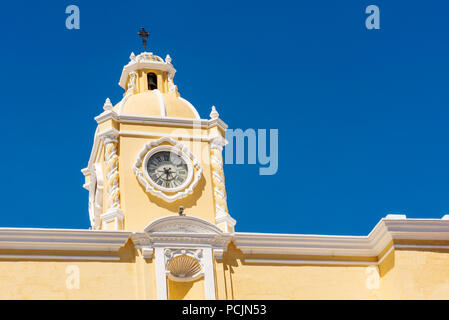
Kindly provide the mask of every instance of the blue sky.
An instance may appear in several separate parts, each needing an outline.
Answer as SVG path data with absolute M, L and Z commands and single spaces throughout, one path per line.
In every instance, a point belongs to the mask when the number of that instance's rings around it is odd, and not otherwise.
M 0 227 L 88 228 L 87 193 L 82 187 L 83 177 L 80 171 L 87 164 L 96 123 L 93 118 L 100 113 L 106 96 L 116 103 L 124 93 L 117 83 L 131 52 L 141 52 L 141 43 L 135 33 L 143 26 L 150 31 L 149 50 L 163 57 L 170 53 L 177 72 L 175 81 L 182 96 L 194 104 L 203 118 L 208 118 L 211 105 L 215 105 L 230 128 L 279 129 L 279 170 L 275 176 L 259 176 L 259 165 L 225 165 L 229 211 L 237 221 L 236 231 L 261 232 L 366 235 L 382 217 L 390 213 L 400 213 L 412 218 L 439 218 L 449 212 L 449 105 L 448 101 L 449 47 L 449 4 L 445 1 L 269 1 L 141 1 L 137 3 L 122 1 L 18 1 L 3 3 L 0 14 L 2 41 L 2 75 L 0 79 L 3 143 L 0 163 L 3 169 L 0 197 L 2 205 Z M 65 8 L 72 4 L 78 5 L 81 12 L 80 30 L 67 30 Z M 380 7 L 380 30 L 367 30 L 365 9 L 370 3 Z

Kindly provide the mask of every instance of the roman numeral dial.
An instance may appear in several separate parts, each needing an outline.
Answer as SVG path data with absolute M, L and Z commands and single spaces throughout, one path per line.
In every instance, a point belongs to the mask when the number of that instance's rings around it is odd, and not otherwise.
M 167 189 L 174 189 L 182 185 L 186 180 L 188 176 L 188 167 L 186 163 L 182 157 L 173 152 L 167 151 L 161 151 L 154 154 L 148 159 L 147 164 L 147 171 L 148 175 L 153 182 L 160 187 Z

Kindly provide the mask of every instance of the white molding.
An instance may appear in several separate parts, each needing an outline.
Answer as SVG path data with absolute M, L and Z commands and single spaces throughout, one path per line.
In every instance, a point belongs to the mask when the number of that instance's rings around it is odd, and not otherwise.
M 124 130 L 126 131 L 120 131 L 120 136 L 139 136 L 143 137 L 154 138 L 169 137 L 173 139 L 184 140 L 191 141 L 189 140 L 197 141 L 201 141 L 210 142 L 215 137 L 211 137 L 203 135 L 199 135 L 177 134 L 171 134 L 159 132 L 152 132 L 132 131 L 128 131 Z
M 0 259 L 5 260 L 62 260 L 78 260 L 101 261 L 119 261 L 121 257 L 117 256 L 82 256 L 60 255 L 38 255 L 40 254 L 32 255 L 24 255 L 10 254 L 12 255 L 6 254 L 0 254 Z
M 127 91 L 125 95 L 118 104 L 118 109 L 117 107 L 118 114 L 122 114 L 124 105 L 129 98 L 130 97 L 134 94 L 133 93 L 132 91 Z M 97 123 L 101 123 L 102 121 L 102 119 L 106 119 L 109 117 L 106 115 L 100 115 L 95 118 L 95 121 L 96 119 Z M 114 113 L 109 116 L 111 118 L 115 120 L 117 120 L 117 113 L 114 112 Z
M 100 138 L 98 136 L 98 130 L 99 132 L 98 126 L 95 131 L 94 138 L 93 146 L 89 158 L 87 167 L 82 169 L 81 171 L 85 177 L 91 175 L 93 170 L 92 166 L 95 161 L 98 151 L 98 146 Z M 89 184 L 84 184 L 83 187 L 87 190 L 89 190 Z
M 103 212 L 103 201 L 104 183 L 102 165 L 96 162 L 93 166 L 93 171 L 90 178 L 89 189 L 88 187 L 89 195 L 89 216 L 91 224 L 92 229 L 96 230 L 100 227 L 101 221 L 101 212 Z
M 212 249 L 210 248 L 205 248 L 207 249 L 203 249 L 203 257 L 204 275 L 204 279 L 205 299 L 208 300 L 216 300 L 215 285 L 214 269 L 213 262 Z
M 229 213 L 225 212 L 224 214 L 217 215 L 215 219 L 216 219 L 216 223 L 218 224 L 222 223 L 226 223 L 233 228 L 234 228 L 236 224 L 236 220 L 235 219 L 231 217 Z
M 155 269 L 156 277 L 157 295 L 157 299 L 160 300 L 167 300 L 167 280 L 166 276 L 165 267 L 164 248 L 160 247 L 156 248 L 155 249 Z
M 385 219 L 390 220 L 401 220 L 406 219 L 406 215 L 398 214 L 388 214 L 385 218 Z
M 361 266 L 376 265 L 378 262 L 358 261 L 353 261 L 331 260 L 298 260 L 276 259 L 245 259 L 244 262 L 248 264 L 275 264 L 298 265 L 350 265 Z
M 146 192 L 158 197 L 165 201 L 170 202 L 186 197 L 194 192 L 192 191 L 197 185 L 202 175 L 203 170 L 200 163 L 190 151 L 189 148 L 181 143 L 174 140 L 169 137 L 164 137 L 157 140 L 147 143 L 138 155 L 133 167 L 133 171 L 137 179 Z M 148 152 L 151 152 L 152 149 L 161 145 L 163 143 L 170 143 L 174 149 L 175 148 L 177 153 L 183 154 L 191 163 L 196 171 L 191 182 L 183 191 L 179 191 L 171 195 L 169 195 L 159 187 L 156 188 L 151 181 L 149 181 L 145 174 L 146 168 L 144 168 L 144 160 Z
M 308 259 L 310 260 L 280 259 L 245 259 L 245 263 L 252 264 L 275 264 L 298 265 L 343 265 L 366 266 L 374 265 L 376 266 L 380 265 L 385 258 L 398 246 L 392 245 L 390 249 L 385 252 L 379 260 L 375 261 L 367 261 L 345 260 L 323 260 L 315 259 L 317 260 Z
M 103 224 L 104 223 L 115 222 L 114 226 L 116 231 L 120 229 L 119 222 L 123 223 L 124 215 L 123 211 L 121 209 L 117 208 L 110 208 L 107 212 L 100 215 L 100 218 Z
M 118 219 L 122 221 L 124 217 L 122 210 L 115 208 L 111 208 L 105 213 L 100 216 L 103 222 L 110 222 L 114 220 L 114 219 Z
M 148 259 L 154 258 L 153 257 L 154 249 L 152 248 L 142 248 L 142 254 L 143 258 Z
M 131 59 L 129 63 L 123 67 L 123 70 L 119 81 L 119 85 L 124 89 L 126 89 L 126 84 L 128 76 L 130 72 L 142 69 L 148 69 L 159 70 L 167 72 L 172 78 L 176 72 L 176 70 L 170 62 L 166 61 L 150 52 L 144 52 L 136 56 L 131 56 Z M 147 58 L 151 57 L 151 59 Z
M 219 255 L 226 251 L 228 245 L 233 239 L 232 234 L 224 233 L 216 225 L 206 220 L 192 216 L 187 216 L 171 215 L 154 220 L 145 227 L 143 232 L 136 232 L 132 233 L 131 238 L 137 249 L 162 247 L 179 248 L 196 248 L 200 247 L 207 248 L 211 248 Z
M 178 99 L 179 99 L 183 102 L 188 105 L 191 110 L 194 114 L 196 118 L 197 119 L 201 119 L 201 118 L 198 112 L 194 106 L 187 100 L 181 97 L 178 97 Z
M 215 249 L 214 248 L 213 253 L 214 258 L 218 260 L 222 260 L 224 252 L 224 250 L 222 249 Z
M 150 234 L 160 234 L 164 233 L 171 234 L 180 234 L 184 233 L 209 235 L 207 234 L 216 235 L 222 235 L 223 233 L 219 228 L 210 222 L 201 218 L 196 217 L 187 215 L 183 216 L 175 215 L 170 215 L 155 220 L 150 223 L 144 228 L 144 232 Z
M 157 96 L 159 100 L 160 107 L 161 117 L 166 117 L 166 109 L 164 100 L 161 92 L 157 89 L 156 89 L 152 91 L 157 95 Z
M 98 133 L 98 137 L 103 141 L 108 138 L 110 139 L 114 139 L 116 140 L 119 136 L 119 131 L 114 128 L 109 128 L 105 130 Z
M 96 117 L 95 118 L 98 124 L 100 124 L 108 120 L 113 120 L 119 123 L 128 123 L 145 124 L 156 125 L 179 126 L 194 128 L 208 129 L 215 126 L 219 127 L 224 131 L 228 128 L 227 124 L 220 119 L 199 119 L 168 117 L 161 117 L 147 116 L 128 114 L 118 114 L 113 111 L 109 112 L 104 112 Z
M 376 257 L 380 261 L 393 249 L 449 249 L 449 245 L 415 244 L 398 244 L 393 241 L 397 240 L 418 241 L 433 241 L 438 240 L 449 241 L 449 220 L 433 219 L 381 219 L 368 236 L 337 236 L 315 235 L 287 234 L 238 233 L 234 233 L 234 241 L 237 247 L 245 254 L 290 255 L 360 257 Z M 311 258 L 310 260 L 292 260 L 291 264 L 321 264 L 321 260 Z M 348 264 L 372 264 L 375 262 L 353 261 Z M 244 261 L 252 262 L 266 260 L 266 262 L 271 259 L 257 259 L 249 258 Z M 392 247 L 379 258 L 379 256 L 393 240 Z M 290 260 L 273 259 L 273 263 L 286 263 Z M 345 264 L 336 260 L 330 260 L 329 264 Z
M 449 250 L 449 245 L 423 245 L 405 244 L 396 244 L 393 246 L 397 249 L 424 249 L 424 250 L 428 249 L 439 250 L 437 249 Z
M 56 250 L 79 251 L 110 251 L 117 252 L 126 242 L 131 235 L 131 232 L 119 231 L 87 230 L 53 229 L 33 229 L 11 228 L 0 228 L 0 249 L 35 250 Z

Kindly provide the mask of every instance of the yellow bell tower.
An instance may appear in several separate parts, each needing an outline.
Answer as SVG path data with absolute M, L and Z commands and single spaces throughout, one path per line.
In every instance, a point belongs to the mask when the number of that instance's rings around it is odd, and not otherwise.
M 205 220 L 215 225 L 224 233 L 233 233 L 236 221 L 229 215 L 226 200 L 226 194 L 223 171 L 222 149 L 226 142 L 225 133 L 227 126 L 219 117 L 214 106 L 209 119 L 202 119 L 193 105 L 181 97 L 173 80 L 176 71 L 168 54 L 164 59 L 150 52 L 144 52 L 138 55 L 131 54 L 129 63 L 124 66 L 119 82 L 120 86 L 125 90 L 122 100 L 114 105 L 107 98 L 103 107 L 104 111 L 94 119 L 98 124 L 94 139 L 94 143 L 87 168 L 82 170 L 86 180 L 85 188 L 89 190 L 89 212 L 92 230 L 119 230 L 138 231 L 142 230 L 153 221 L 171 215 L 177 215 L 181 206 L 185 209 L 183 214 Z

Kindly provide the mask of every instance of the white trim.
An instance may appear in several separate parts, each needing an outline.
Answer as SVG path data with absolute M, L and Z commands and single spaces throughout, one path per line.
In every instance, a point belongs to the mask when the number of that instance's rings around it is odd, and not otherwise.
M 101 223 L 101 219 L 100 217 L 103 210 L 103 199 L 104 185 L 103 172 L 102 167 L 100 163 L 95 163 L 93 166 L 93 173 L 91 176 L 88 191 L 89 189 L 89 215 L 92 229 L 98 229 Z
M 165 271 L 165 267 L 164 248 L 160 247 L 154 248 L 155 252 L 155 269 L 156 275 L 157 295 L 157 299 L 160 300 L 167 300 L 167 280 Z
M 449 245 L 422 245 L 404 244 L 397 244 L 393 246 L 398 249 L 439 249 L 449 250 Z
M 449 241 L 449 220 L 433 219 L 382 219 L 368 236 L 340 236 L 285 234 L 239 233 L 234 233 L 234 241 L 237 247 L 245 254 L 299 255 L 320 256 L 336 256 L 378 257 L 392 241 L 399 240 L 417 241 L 424 240 L 438 240 Z M 393 244 L 391 249 L 449 249 L 449 245 L 405 244 Z M 311 259 L 306 263 L 317 263 L 321 260 Z M 249 258 L 244 261 L 262 260 Z M 296 263 L 303 263 L 301 259 Z M 382 256 L 385 257 L 389 251 Z
M 212 253 L 212 249 L 210 248 L 206 248 L 204 249 L 203 250 L 203 257 L 202 262 L 203 260 L 204 274 L 204 279 L 205 299 L 208 300 L 214 300 L 216 299 L 215 288 L 215 282 L 213 262 Z
M 123 224 L 124 214 L 121 209 L 117 208 L 111 208 L 105 213 L 100 215 L 100 218 L 102 222 L 102 224 L 111 222 L 115 222 L 114 225 L 115 230 L 120 230 L 119 222 L 121 222 L 123 227 Z M 102 225 L 103 230 L 105 227 L 105 225 Z
M 406 219 L 406 215 L 398 214 L 389 214 L 383 219 L 392 220 L 399 220 Z
M 0 254 L 0 259 L 17 260 L 15 259 L 26 260 L 79 260 L 102 261 L 119 261 L 121 257 L 117 256 L 82 256 L 60 255 L 43 255 L 35 254 L 37 255 L 32 255 Z
M 194 248 L 212 248 L 217 255 L 221 256 L 226 249 L 228 245 L 232 240 L 232 234 L 225 233 L 212 223 L 206 220 L 192 216 L 187 216 L 171 215 L 154 220 L 145 227 L 143 232 L 134 232 L 131 237 L 134 244 L 137 249 L 148 249 L 158 247 L 181 248 L 179 249 Z
M 56 250 L 79 251 L 111 251 L 116 252 L 126 243 L 132 232 L 118 231 L 89 230 L 51 229 L 33 229 L 11 228 L 0 228 L 0 249 L 10 249 L 25 250 L 29 249 L 36 250 Z
M 161 117 L 166 117 L 166 109 L 164 99 L 161 93 L 158 89 L 154 89 L 156 90 L 153 90 L 156 94 L 159 100 L 160 107 Z
M 342 260 L 310 260 L 312 259 L 306 260 L 300 260 L 278 259 L 244 259 L 245 263 L 252 264 L 261 264 L 265 263 L 270 264 L 276 264 L 299 265 L 350 265 L 361 266 L 376 265 L 380 265 L 385 258 L 396 248 L 393 246 L 377 261 L 364 261 Z
M 137 136 L 153 138 L 169 137 L 173 139 L 181 140 L 185 140 L 202 141 L 209 142 L 213 139 L 215 139 L 214 135 L 211 137 L 203 135 L 199 135 L 177 134 L 173 134 L 158 132 L 152 132 L 132 131 L 128 131 L 124 130 L 126 131 L 120 131 L 120 136 Z
M 189 107 L 194 114 L 197 119 L 201 119 L 201 118 L 198 112 L 194 106 L 187 100 L 181 97 L 178 97 L 178 99 L 179 99 L 189 106 Z
M 129 97 L 133 95 L 133 93 L 131 92 L 127 92 L 120 102 L 117 109 L 119 115 L 120 114 L 122 114 L 124 105 L 129 98 Z M 106 115 L 102 116 L 103 114 L 100 115 L 95 118 L 95 119 L 99 124 L 98 119 L 100 119 L 106 117 Z M 109 116 L 111 117 L 116 117 L 117 115 L 117 113 L 114 112 L 114 113 Z
M 159 234 L 165 233 L 174 234 L 180 234 L 185 233 L 192 234 L 215 235 L 222 235 L 223 233 L 219 228 L 210 222 L 204 219 L 197 217 L 187 215 L 185 216 L 174 215 L 170 215 L 155 220 L 150 223 L 144 228 L 144 232 L 150 234 Z
M 144 61 L 146 62 L 131 62 L 124 66 L 119 82 L 119 84 L 122 88 L 126 90 L 126 83 L 128 76 L 130 72 L 142 69 L 148 69 L 161 70 L 169 73 L 170 74 L 175 74 L 176 71 L 173 65 L 163 62 L 159 62 L 153 61 L 155 62 Z M 137 56 L 138 57 L 141 55 Z
M 229 213 L 225 212 L 223 213 L 225 214 L 217 215 L 215 219 L 217 224 L 223 223 L 227 223 L 231 228 L 234 228 L 236 224 L 236 220 L 229 215 Z
M 117 129 L 113 128 L 109 128 L 105 130 L 98 133 L 98 136 L 102 141 L 108 138 L 116 140 L 119 136 L 119 132 Z
M 195 119 L 187 118 L 165 117 L 144 116 L 140 115 L 115 113 L 113 110 L 108 112 L 104 112 L 96 117 L 95 118 L 98 124 L 100 124 L 106 121 L 111 119 L 121 123 L 151 124 L 156 125 L 181 126 L 206 129 L 218 126 L 224 131 L 228 128 L 227 124 L 220 119 Z
M 142 248 L 142 254 L 143 258 L 148 259 L 149 259 L 153 258 L 154 250 L 153 248 Z
M 98 134 L 99 128 L 97 127 L 95 131 L 93 145 L 90 156 L 89 158 L 87 167 L 82 169 L 81 171 L 85 177 L 91 175 L 92 171 L 92 165 L 94 162 L 97 155 L 98 149 L 99 140 Z M 87 190 L 89 190 L 89 184 L 84 184 L 83 187 Z
M 115 208 L 110 208 L 106 213 L 102 214 L 101 215 L 100 217 L 102 221 L 107 223 L 112 221 L 116 219 L 123 221 L 124 215 L 122 211 L 122 210 Z
M 244 259 L 245 263 L 250 264 L 275 264 L 298 265 L 351 265 L 360 266 L 377 265 L 377 262 L 350 261 L 330 260 L 297 260 L 275 259 Z

